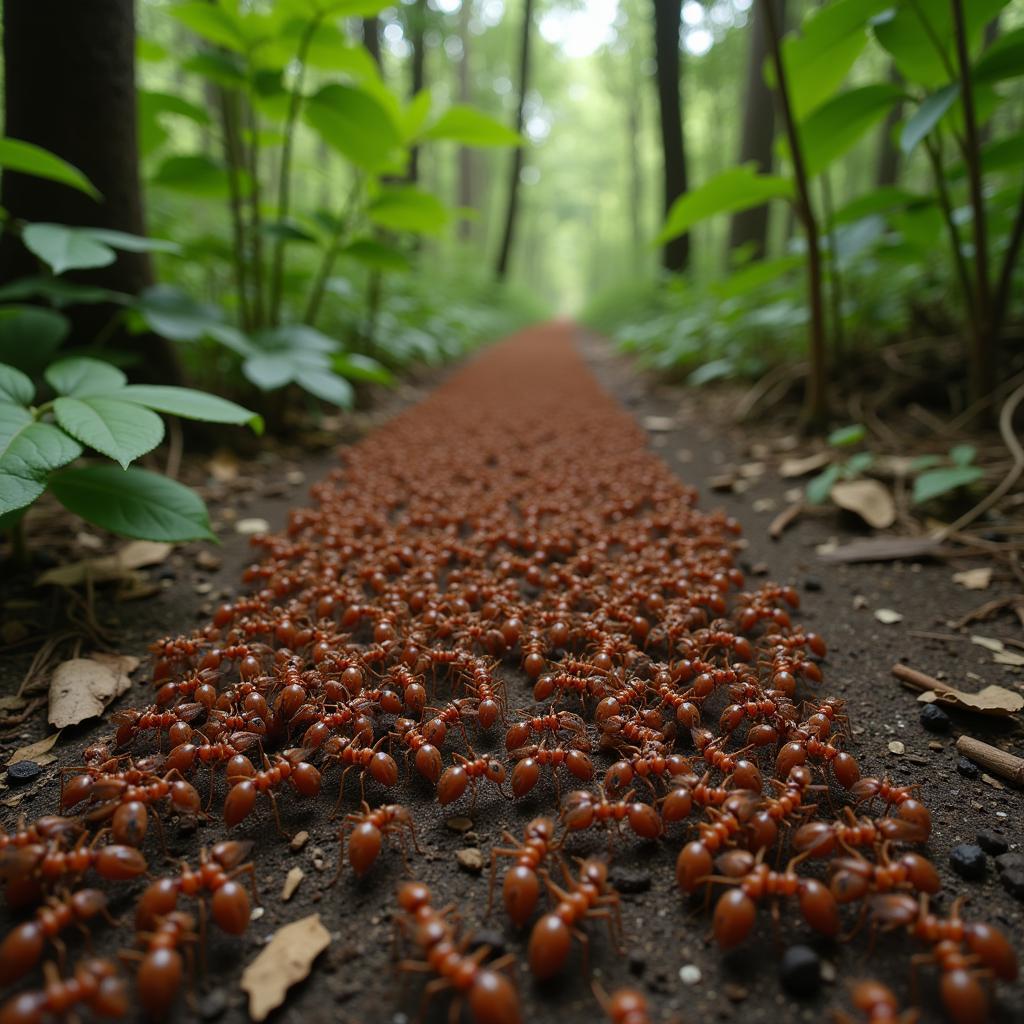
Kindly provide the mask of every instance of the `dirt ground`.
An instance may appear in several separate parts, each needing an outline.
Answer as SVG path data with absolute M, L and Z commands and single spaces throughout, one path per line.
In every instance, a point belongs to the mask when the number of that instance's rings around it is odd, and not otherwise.
M 688 482 L 701 487 L 703 507 L 723 506 L 745 526 L 747 573 L 797 585 L 804 600 L 798 621 L 823 634 L 830 648 L 820 693 L 846 699 L 853 733 L 848 744 L 866 774 L 890 774 L 899 784 L 918 783 L 934 823 L 927 851 L 945 882 L 935 905 L 944 911 L 960 895 L 969 900 L 965 913 L 996 923 L 1024 950 L 1024 906 L 1003 890 L 991 859 L 984 880 L 966 883 L 949 869 L 949 850 L 985 829 L 1002 833 L 1018 852 L 1024 839 L 1021 792 L 960 774 L 954 738 L 962 730 L 1024 753 L 1020 731 L 955 715 L 952 735 L 925 732 L 915 696 L 894 681 L 889 668 L 898 660 L 972 690 L 984 681 L 1024 689 L 1022 670 L 994 664 L 991 653 L 946 625 L 982 603 L 1020 588 L 997 579 L 983 595 L 955 585 L 951 574 L 971 563 L 826 565 L 815 551 L 824 541 L 862 536 L 864 530 L 836 517 L 806 519 L 773 543 L 766 533 L 789 485 L 770 474 L 753 479 L 744 493 L 708 493 L 705 481 L 752 459 L 730 427 L 707 419 L 691 395 L 641 375 L 598 340 L 580 338 L 583 351 L 600 380 L 643 423 L 653 416 L 664 418 L 650 435 L 652 448 Z M 673 877 L 682 832 L 654 843 L 622 839 L 616 850 L 611 880 L 621 891 L 628 950 L 619 957 L 597 924 L 590 926 L 594 975 L 608 991 L 628 983 L 648 993 L 655 1021 L 821 1021 L 831 1006 L 849 1006 L 847 981 L 870 974 L 908 992 L 909 941 L 902 934 L 838 945 L 817 938 L 789 914 L 776 935 L 767 914 L 760 916 L 756 939 L 725 958 L 709 940 L 709 920 L 700 903 L 682 900 Z M 371 873 L 359 883 L 348 873 L 335 888 L 324 889 L 337 858 L 337 823 L 329 820 L 333 791 L 313 803 L 291 804 L 284 824 L 291 831 L 308 830 L 311 839 L 296 853 L 275 833 L 269 814 L 254 815 L 238 831 L 259 845 L 259 887 L 265 910 L 240 940 L 212 935 L 206 975 L 195 987 L 196 1007 L 180 1006 L 176 1019 L 247 1020 L 238 975 L 280 925 L 318 911 L 334 940 L 272 1020 L 400 1024 L 417 1019 L 419 982 L 398 979 L 391 969 L 391 905 L 404 869 L 397 849 L 387 848 Z M 259 516 L 275 530 L 333 460 L 323 456 L 242 465 L 239 476 L 253 485 L 229 485 L 214 510 L 224 527 L 219 569 L 198 568 L 199 545 L 183 545 L 164 564 L 147 571 L 160 589 L 147 599 L 117 605 L 100 596 L 97 612 L 123 654 L 145 655 L 150 640 L 187 631 L 207 618 L 219 595 L 233 592 L 249 556 L 247 539 L 232 531 L 230 518 Z M 530 798 L 511 804 L 483 790 L 471 831 L 459 833 L 434 814 L 424 817 L 415 872 L 443 902 L 455 902 L 479 941 L 520 954 L 526 944 L 498 912 L 484 920 L 489 877 L 456 868 L 456 852 L 477 845 L 486 862 L 504 827 L 516 832 L 551 802 L 543 782 Z M 526 1021 L 588 1021 L 600 1014 L 576 952 L 570 968 L 557 980 L 538 987 L 521 961 L 516 971 Z M 53 764 L 34 782 L 0 792 L 3 825 L 54 811 L 58 770 L 76 763 L 77 751 L 111 732 L 107 722 L 65 733 Z M 793 999 L 779 987 L 779 958 L 785 947 L 798 942 L 815 946 L 826 963 L 826 981 L 816 996 Z M 221 838 L 216 820 L 195 830 L 167 828 L 171 855 L 193 858 L 198 844 Z M 26 645 L 5 653 L 0 669 L 0 694 L 13 693 L 29 664 Z M 2 757 L 43 735 L 43 713 L 0 735 Z M 1024 991 L 1002 983 L 992 1020 L 1024 1020 Z M 933 969 L 920 971 L 922 1020 L 940 1020 Z M 1017 620 L 1006 615 L 976 627 L 986 637 L 1020 639 Z M 279 899 L 284 876 L 296 864 L 307 874 L 290 903 Z M 122 703 L 130 707 L 150 701 L 145 665 Z M 389 399 L 375 416 L 387 416 L 417 397 L 413 390 Z M 903 621 L 884 626 L 873 615 L 878 607 L 900 611 Z M 604 840 L 574 841 L 571 852 L 603 851 Z M 524 678 L 519 691 L 509 682 L 511 707 L 529 702 Z M 135 890 L 124 886 L 113 913 L 127 913 Z M 112 953 L 108 930 L 99 928 L 94 943 L 98 953 Z M 33 624 L 44 623 L 59 597 L 31 612 Z M 679 969 L 688 964 L 700 969 L 697 984 L 683 984 Z M 27 590 L 8 581 L 3 598 L 24 600 Z M 447 1019 L 443 998 L 428 1019 Z M 430 802 L 433 793 L 423 782 L 418 799 Z M 887 750 L 893 739 L 905 745 L 899 756 Z

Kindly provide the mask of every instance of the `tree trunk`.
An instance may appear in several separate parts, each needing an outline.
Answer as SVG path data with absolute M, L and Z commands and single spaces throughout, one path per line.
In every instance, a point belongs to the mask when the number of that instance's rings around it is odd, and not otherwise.
M 666 215 L 673 204 L 688 189 L 682 118 L 682 108 L 680 78 L 680 52 L 681 0 L 654 0 L 654 32 L 657 85 L 663 153 L 664 181 L 664 211 Z M 663 250 L 662 263 L 666 270 L 677 273 L 686 270 L 690 257 L 690 238 L 688 233 L 667 242 Z
M 764 65 L 770 54 L 770 47 L 764 9 L 758 3 L 753 10 L 750 47 L 746 75 L 745 99 L 739 159 L 740 163 L 755 162 L 760 173 L 770 173 L 773 163 L 773 147 L 775 123 L 773 97 L 764 77 Z M 741 212 L 732 217 L 729 241 L 730 251 L 749 244 L 754 259 L 763 259 L 767 246 L 769 208 L 767 203 Z M 773 0 L 776 19 L 780 25 L 785 23 L 785 0 Z
M 646 245 L 644 236 L 643 217 L 644 192 L 641 159 L 642 94 L 639 85 L 637 69 L 631 64 L 629 69 L 630 81 L 628 93 L 627 123 L 626 128 L 629 151 L 630 173 L 629 201 L 634 265 L 640 267 L 646 263 Z
M 415 4 L 408 10 L 407 25 L 412 50 L 410 68 L 410 96 L 414 97 L 425 87 L 425 30 L 427 14 L 427 0 L 416 0 Z M 415 183 L 419 180 L 419 146 L 414 146 L 411 150 L 407 177 L 410 182 Z
M 896 184 L 900 169 L 900 151 L 894 137 L 895 127 L 903 121 L 903 103 L 897 103 L 890 110 L 882 126 L 875 180 L 876 186 L 890 186 Z M 902 76 L 893 64 L 890 68 L 889 81 L 897 85 L 902 84 Z
M 462 0 L 459 12 L 459 35 L 462 45 L 462 52 L 458 67 L 458 98 L 460 103 L 470 104 L 472 98 L 470 56 L 470 34 L 469 26 L 471 11 L 471 0 Z M 475 205 L 474 158 L 473 150 L 467 146 L 461 146 L 458 151 L 457 178 L 457 206 L 470 210 Z M 460 241 L 469 242 L 473 235 L 473 223 L 469 218 L 463 217 L 458 221 L 457 232 Z
M 0 202 L 13 218 L 118 230 L 140 235 L 147 233 L 139 178 L 135 78 L 135 29 L 133 0 L 8 0 L 3 9 L 5 135 L 40 145 L 82 170 L 104 197 L 98 202 L 67 186 L 15 172 L 4 172 Z M 73 275 L 76 280 L 135 295 L 154 282 L 152 265 L 148 254 L 120 252 L 112 265 Z M 170 344 L 147 335 L 143 376 L 165 382 L 179 380 L 180 372 Z M 38 272 L 36 260 L 8 233 L 0 246 L 0 281 Z M 116 311 L 111 307 L 92 305 L 69 309 L 76 339 L 90 343 Z
M 524 160 L 523 145 L 516 147 L 512 155 L 504 231 L 496 267 L 496 275 L 499 280 L 504 280 L 507 275 L 513 239 L 518 204 L 519 182 Z M 534 0 L 525 0 L 520 48 L 518 95 L 514 130 L 521 135 L 524 127 L 524 109 L 529 80 L 530 46 Z

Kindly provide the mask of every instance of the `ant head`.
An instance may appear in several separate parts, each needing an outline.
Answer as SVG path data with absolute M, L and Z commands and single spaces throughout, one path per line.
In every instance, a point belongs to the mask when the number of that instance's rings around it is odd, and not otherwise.
M 500 786 L 504 781 L 506 776 L 506 770 L 504 764 L 497 760 L 492 759 L 487 762 L 486 769 L 486 777 Z
M 414 913 L 422 907 L 428 905 L 430 901 L 429 889 L 422 883 L 413 881 L 402 883 L 398 891 L 398 902 L 402 909 L 408 913 Z

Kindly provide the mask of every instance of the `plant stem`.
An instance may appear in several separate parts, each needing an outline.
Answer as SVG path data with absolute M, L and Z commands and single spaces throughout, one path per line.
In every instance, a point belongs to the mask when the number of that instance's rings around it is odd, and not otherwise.
M 262 235 L 261 189 L 259 175 L 259 159 L 258 122 L 255 111 L 250 100 L 247 104 L 248 124 L 250 135 L 248 151 L 249 172 L 251 179 L 250 210 L 250 225 L 252 264 L 254 288 L 252 315 L 252 327 L 259 328 L 267 326 L 264 298 L 265 298 Z
M 302 320 L 305 325 L 314 326 L 326 289 L 326 285 L 335 261 L 340 251 L 357 204 L 362 193 L 362 177 L 357 174 L 347 199 L 345 207 L 337 219 L 337 225 L 323 256 L 314 281 Z
M 980 148 L 973 97 L 973 86 L 962 0 L 951 0 L 958 67 L 965 127 L 965 158 L 968 174 L 970 199 L 972 210 L 976 299 L 976 315 L 969 366 L 970 377 L 969 386 L 971 400 L 976 400 L 989 392 L 993 385 L 991 288 L 989 279 L 987 230 L 980 159 Z
M 819 426 L 826 421 L 828 414 L 826 374 L 826 335 L 822 283 L 822 272 L 818 228 L 811 202 L 807 177 L 799 135 L 790 102 L 775 10 L 771 0 L 761 0 L 765 13 L 776 80 L 776 93 L 789 145 L 797 189 L 797 212 L 803 222 L 807 243 L 807 273 L 811 319 L 810 323 L 809 356 L 810 363 L 804 409 L 804 418 L 810 425 Z
M 238 129 L 238 98 L 222 87 L 219 91 L 223 132 L 224 154 L 228 170 L 229 206 L 234 241 L 233 248 L 233 259 L 235 280 L 238 293 L 238 318 L 241 329 L 246 332 L 251 326 L 251 315 L 249 309 L 246 255 L 246 228 L 240 181 L 240 172 L 245 164 Z
M 1014 271 L 1024 240 L 1024 193 L 1022 193 L 1018 206 L 1008 246 L 1005 254 L 993 303 L 991 328 L 994 345 L 998 340 L 1009 309 Z
M 834 211 L 830 178 L 829 172 L 824 172 L 821 177 L 821 191 L 824 216 L 826 220 L 829 246 L 830 292 L 833 327 L 833 356 L 840 380 L 844 381 L 846 376 L 845 347 L 845 336 L 842 318 L 842 304 L 843 300 L 842 279 L 839 266 L 838 241 L 833 218 Z

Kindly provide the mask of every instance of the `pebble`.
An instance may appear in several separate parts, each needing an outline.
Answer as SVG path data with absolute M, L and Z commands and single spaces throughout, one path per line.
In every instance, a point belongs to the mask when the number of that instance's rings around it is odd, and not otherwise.
M 804 589 L 809 592 L 818 592 L 823 590 L 823 584 L 821 580 L 815 577 L 806 577 L 803 583 Z
M 319 871 L 323 871 L 325 869 L 326 863 L 324 852 L 321 847 L 314 847 L 311 851 L 311 857 L 314 868 Z
M 198 568 L 209 571 L 216 571 L 221 567 L 222 563 L 221 557 L 210 551 L 203 549 L 195 555 L 195 563 Z
M 266 519 L 258 518 L 244 518 L 237 521 L 235 528 L 236 532 L 245 536 L 250 536 L 268 533 L 270 528 Z
M 1024 901 L 1024 868 L 1010 868 L 1000 872 L 1000 880 L 1005 890 L 1016 899 Z
M 983 877 L 986 871 L 987 863 L 984 851 L 980 846 L 973 844 L 960 844 L 951 850 L 949 859 L 951 867 L 963 878 L 969 880 L 977 880 Z
M 282 888 L 281 897 L 282 901 L 286 902 L 290 900 L 296 891 L 304 876 L 302 869 L 296 866 L 290 869 L 286 877 Z
M 457 816 L 447 819 L 445 823 L 447 828 L 460 833 L 467 833 L 473 826 L 473 822 L 470 818 Z
M 808 946 L 796 945 L 788 948 L 783 955 L 780 967 L 780 978 L 783 988 L 790 994 L 796 996 L 807 996 L 813 994 L 819 988 L 821 981 L 821 968 L 820 959 L 815 951 Z
M 888 749 L 890 753 L 897 755 L 901 755 L 905 753 L 905 746 L 903 742 L 896 740 L 888 742 Z
M 290 849 L 294 852 L 301 851 L 308 841 L 310 837 L 309 831 L 303 830 L 296 833 L 292 838 L 290 842 Z
M 229 1004 L 227 993 L 223 988 L 215 988 L 201 998 L 198 1007 L 198 1015 L 204 1020 L 214 1020 L 224 1014 Z
M 479 849 L 471 847 L 457 850 L 456 857 L 457 861 L 460 867 L 469 872 L 475 874 L 479 874 L 483 868 L 483 857 Z
M 952 721 L 946 712 L 935 704 L 927 704 L 922 707 L 920 715 L 920 722 L 926 730 L 936 733 L 946 733 L 952 728 Z
M 1008 841 L 999 833 L 992 830 L 980 830 L 976 836 L 977 844 L 988 854 L 994 856 L 1004 854 L 1008 851 L 1009 847 Z
M 624 894 L 636 894 L 648 891 L 651 886 L 651 876 L 649 872 L 642 869 L 634 869 L 619 865 L 610 871 L 608 880 L 615 890 Z
M 214 586 L 208 581 L 202 581 L 195 585 L 194 589 L 197 594 L 204 595 L 210 593 Z
M 693 986 L 699 983 L 702 977 L 702 973 L 699 967 L 694 964 L 687 964 L 679 969 L 679 977 L 683 984 L 689 986 Z
M 1024 872 L 1024 854 L 1017 852 L 1009 852 L 996 856 L 995 861 L 997 871 L 1001 874 L 1008 871 L 1015 870 Z
M 957 762 L 957 769 L 960 774 L 966 778 L 971 779 L 978 779 L 980 776 L 980 770 L 974 762 L 965 757 L 960 757 Z
M 36 778 L 42 773 L 43 769 L 38 763 L 30 760 L 22 760 L 10 765 L 7 769 L 7 778 L 8 782 L 23 784 L 31 781 Z

